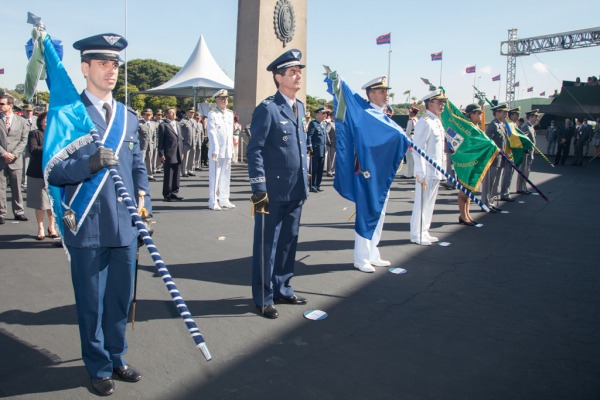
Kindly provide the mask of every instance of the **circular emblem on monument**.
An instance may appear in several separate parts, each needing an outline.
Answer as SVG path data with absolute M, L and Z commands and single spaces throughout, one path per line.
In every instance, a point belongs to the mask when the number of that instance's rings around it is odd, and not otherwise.
M 285 44 L 289 42 L 293 39 L 295 28 L 295 13 L 290 0 L 278 0 L 275 7 L 274 22 L 275 31 L 278 38 Z

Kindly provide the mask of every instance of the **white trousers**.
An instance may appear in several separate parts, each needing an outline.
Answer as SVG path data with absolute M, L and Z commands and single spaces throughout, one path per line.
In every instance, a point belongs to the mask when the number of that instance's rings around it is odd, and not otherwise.
M 217 199 L 220 202 L 228 201 L 230 196 L 231 161 L 231 158 L 218 158 L 217 161 L 209 160 L 209 198 L 208 202 L 210 208 L 213 208 Z
M 414 151 L 411 147 L 408 151 L 407 149 L 406 157 L 407 163 L 407 173 L 403 175 L 409 177 L 414 177 L 414 160 L 412 152 Z
M 371 240 L 365 238 L 361 236 L 355 231 L 354 261 L 354 263 L 360 265 L 368 263 L 371 261 L 376 261 L 381 259 L 379 251 L 377 247 L 380 241 L 385 217 L 385 214 L 389 197 L 389 191 L 388 191 L 377 226 L 376 227 L 373 236 Z
M 422 192 L 422 184 L 418 182 L 415 183 L 415 194 L 411 219 L 410 222 L 410 237 L 411 241 L 421 240 L 422 236 L 424 240 L 428 236 L 440 181 L 437 177 L 425 177 L 426 187 L 424 192 Z

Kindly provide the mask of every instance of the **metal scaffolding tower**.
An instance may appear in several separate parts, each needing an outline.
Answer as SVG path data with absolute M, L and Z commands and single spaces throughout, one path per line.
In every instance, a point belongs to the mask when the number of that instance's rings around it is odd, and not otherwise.
M 507 65 L 506 96 L 507 102 L 511 103 L 514 101 L 515 89 L 514 87 L 516 75 L 516 57 L 529 55 L 533 53 L 537 53 L 566 50 L 596 46 L 600 46 L 600 27 L 581 30 L 554 34 L 521 39 L 517 39 L 517 29 L 510 29 L 508 32 L 508 40 L 501 42 L 501 47 L 500 54 L 507 57 Z

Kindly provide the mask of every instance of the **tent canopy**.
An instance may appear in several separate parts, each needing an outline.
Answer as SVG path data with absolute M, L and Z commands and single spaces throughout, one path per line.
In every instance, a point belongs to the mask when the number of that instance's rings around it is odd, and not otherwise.
M 202 34 L 193 52 L 181 70 L 170 80 L 157 87 L 143 91 L 135 92 L 143 94 L 188 97 L 209 97 L 221 89 L 226 89 L 233 92 L 234 84 L 232 79 L 227 76 L 217 63 L 209 50 Z

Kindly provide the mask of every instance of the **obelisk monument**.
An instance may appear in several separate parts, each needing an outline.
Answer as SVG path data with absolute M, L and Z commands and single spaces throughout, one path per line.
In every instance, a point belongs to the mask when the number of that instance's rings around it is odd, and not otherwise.
M 303 55 L 302 62 L 308 66 L 306 47 L 307 5 L 307 0 L 238 0 L 237 44 L 236 50 L 234 108 L 244 127 L 250 123 L 253 110 L 261 101 L 275 93 L 276 89 L 271 72 L 266 72 L 266 67 L 277 57 L 289 49 L 296 48 L 302 51 Z M 303 72 L 303 89 L 297 94 L 297 98 L 304 102 L 306 97 L 306 68 Z

